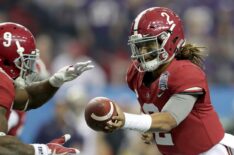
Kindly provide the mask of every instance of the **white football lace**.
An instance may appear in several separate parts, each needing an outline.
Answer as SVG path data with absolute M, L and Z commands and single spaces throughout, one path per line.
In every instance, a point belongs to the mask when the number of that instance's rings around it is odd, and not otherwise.
M 91 118 L 93 118 L 95 120 L 100 121 L 104 121 L 112 117 L 114 110 L 114 106 L 112 102 L 110 102 L 110 110 L 106 115 L 102 116 L 97 116 L 97 115 L 93 113 L 91 114 Z

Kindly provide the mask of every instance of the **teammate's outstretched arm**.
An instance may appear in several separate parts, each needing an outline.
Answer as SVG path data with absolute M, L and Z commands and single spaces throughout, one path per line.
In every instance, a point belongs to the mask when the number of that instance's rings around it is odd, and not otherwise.
M 27 110 L 36 108 L 42 105 L 51 98 L 63 83 L 73 80 L 79 76 L 84 72 L 93 68 L 94 67 L 91 63 L 91 61 L 87 61 L 85 62 L 79 62 L 74 65 L 68 66 L 62 68 L 47 80 L 42 81 L 38 82 L 34 82 L 30 85 L 26 87 L 23 89 L 16 89 L 16 95 L 13 108 L 15 109 L 22 110 Z
M 0 151 L 0 155 L 57 155 L 61 154 L 66 155 L 75 155 L 79 154 L 79 150 L 78 150 L 74 148 L 68 148 L 63 146 L 64 143 L 69 140 L 71 136 L 67 134 L 46 144 L 25 144 L 23 143 L 18 139 L 14 136 L 11 136 L 4 134 L 7 133 L 7 122 L 6 115 L 7 111 L 4 107 L 0 106 Z
M 66 141 L 70 139 L 70 135 L 67 134 L 46 144 L 25 144 L 18 140 L 16 137 L 12 136 L 4 135 L 2 132 L 0 138 L 0 155 L 24 155 L 57 155 L 61 154 L 66 155 L 75 155 L 79 154 L 80 151 L 77 149 L 73 148 L 69 148 L 62 146 Z

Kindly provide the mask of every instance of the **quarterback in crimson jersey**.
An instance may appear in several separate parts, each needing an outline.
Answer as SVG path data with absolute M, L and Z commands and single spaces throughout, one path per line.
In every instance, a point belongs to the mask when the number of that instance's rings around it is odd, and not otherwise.
M 142 73 L 138 72 L 136 68 L 132 65 L 129 69 L 127 76 L 128 84 L 130 88 L 138 94 L 138 99 L 142 109 L 143 113 L 150 113 L 157 112 L 161 111 L 164 106 L 167 102 L 170 97 L 174 94 L 185 94 L 198 95 L 199 98 L 194 105 L 191 111 L 188 115 L 179 126 L 173 129 L 167 133 L 154 133 L 155 141 L 159 149 L 162 153 L 170 155 L 170 152 L 177 154 L 196 155 L 207 150 L 217 143 L 223 138 L 224 134 L 224 130 L 220 123 L 217 115 L 212 106 L 210 101 L 209 90 L 207 84 L 206 78 L 204 72 L 197 66 L 186 60 L 179 61 L 174 59 L 171 63 L 158 79 L 153 82 L 150 87 L 145 86 L 143 78 L 146 73 Z M 183 108 L 179 103 L 174 108 Z
M 165 155 L 228 155 L 234 151 L 234 136 L 226 134 L 212 105 L 210 99 L 210 94 L 205 74 L 202 69 L 205 56 L 201 48 L 190 44 L 185 44 L 185 40 L 182 23 L 178 15 L 168 8 L 160 7 L 152 7 L 141 12 L 134 20 L 131 29 L 131 34 L 128 42 L 131 48 L 132 65 L 128 68 L 127 79 L 128 85 L 132 91 L 134 91 L 140 104 L 143 115 L 125 113 L 115 103 L 118 115 L 112 117 L 111 121 L 107 122 L 106 130 L 112 132 L 120 128 L 130 129 L 143 132 L 142 137 L 145 143 L 151 143 L 153 138 L 160 152 Z

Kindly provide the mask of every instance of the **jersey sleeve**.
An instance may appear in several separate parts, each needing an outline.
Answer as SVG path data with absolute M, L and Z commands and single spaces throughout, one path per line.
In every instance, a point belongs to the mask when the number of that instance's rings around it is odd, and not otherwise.
M 181 66 L 174 72 L 173 72 L 169 79 L 169 84 L 170 90 L 172 94 L 184 94 L 199 95 L 204 94 L 206 89 L 207 83 L 205 73 L 198 67 L 194 65 L 183 65 L 185 66 Z
M 7 76 L 2 74 L 1 72 L 0 74 L 0 106 L 5 107 L 7 109 L 11 109 L 14 99 L 14 86 L 12 80 L 10 80 Z

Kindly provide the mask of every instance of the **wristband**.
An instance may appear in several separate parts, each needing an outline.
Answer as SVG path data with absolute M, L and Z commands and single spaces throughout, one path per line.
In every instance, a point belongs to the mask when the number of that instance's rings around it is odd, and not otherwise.
M 0 136 L 5 136 L 7 135 L 3 132 L 0 132 Z
M 59 87 L 65 82 L 63 80 L 58 78 L 59 77 L 55 77 L 53 74 L 53 76 L 49 78 L 49 83 L 54 87 Z M 56 74 L 56 73 L 55 72 L 55 74 Z
M 44 144 L 29 144 L 32 145 L 34 147 L 35 153 L 34 155 L 49 155 L 48 150 L 48 146 L 47 146 Z
M 127 129 L 134 130 L 141 132 L 145 132 L 149 130 L 151 126 L 152 120 L 151 116 L 149 115 L 144 114 L 140 115 L 125 113 L 124 112 L 125 118 L 125 123 L 123 127 L 123 128 Z

